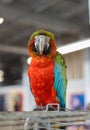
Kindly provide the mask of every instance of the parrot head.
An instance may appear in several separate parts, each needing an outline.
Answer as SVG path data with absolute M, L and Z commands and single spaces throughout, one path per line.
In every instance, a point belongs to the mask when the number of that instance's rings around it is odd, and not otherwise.
M 29 53 L 31 57 L 40 56 L 44 55 L 50 57 L 54 57 L 56 53 L 56 44 L 54 36 L 52 33 L 45 30 L 41 30 L 37 31 L 32 34 L 28 43 L 28 47 Z

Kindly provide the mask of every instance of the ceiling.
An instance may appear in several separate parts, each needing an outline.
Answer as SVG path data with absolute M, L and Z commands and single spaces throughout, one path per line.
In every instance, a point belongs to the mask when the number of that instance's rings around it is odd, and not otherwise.
M 4 19 L 4 23 L 0 25 L 0 54 L 3 53 L 7 52 L 19 54 L 28 55 L 27 50 L 27 43 L 30 36 L 33 32 L 39 29 L 46 29 L 54 33 L 56 38 L 57 44 L 58 46 L 62 45 L 75 41 L 82 39 L 87 38 L 90 36 L 90 31 L 88 13 L 88 0 L 0 0 L 0 17 L 3 17 Z
M 0 24 L 0 72 L 4 72 L 4 75 L 0 75 L 0 85 L 3 86 L 13 84 L 20 83 L 22 78 L 22 67 L 23 69 L 26 62 L 26 58 L 28 57 L 27 43 L 31 34 L 35 31 L 41 29 L 46 29 L 54 33 L 56 38 L 57 44 L 57 46 L 61 46 L 75 41 L 87 38 L 90 36 L 89 18 L 88 7 L 88 0 L 0 0 L 0 17 L 4 17 L 4 21 L 3 24 Z M 16 53 L 17 54 L 19 55 L 17 57 Z

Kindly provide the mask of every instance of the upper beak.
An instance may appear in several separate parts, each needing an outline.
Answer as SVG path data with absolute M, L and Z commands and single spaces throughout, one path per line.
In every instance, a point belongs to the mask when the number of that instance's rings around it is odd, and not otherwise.
M 46 36 L 42 35 L 40 35 L 36 37 L 35 43 L 35 47 L 37 51 L 38 51 L 40 55 L 44 53 L 42 52 L 46 49 L 48 49 L 49 45 L 48 41 L 49 43 L 49 38 L 47 41 Z

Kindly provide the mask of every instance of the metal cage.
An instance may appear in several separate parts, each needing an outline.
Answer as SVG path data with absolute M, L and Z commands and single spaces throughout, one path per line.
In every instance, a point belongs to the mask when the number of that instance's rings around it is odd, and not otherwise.
M 72 127 L 77 127 L 84 126 L 85 129 L 89 129 L 90 121 L 89 122 L 90 118 L 90 111 L 80 111 L 82 110 L 78 111 L 79 110 L 75 111 L 70 111 L 66 110 L 68 111 L 40 111 L 24 112 L 25 111 L 21 112 L 0 112 L 0 130 L 43 130 L 41 129 L 46 130 L 53 130 L 66 129 L 70 130 L 74 128 Z

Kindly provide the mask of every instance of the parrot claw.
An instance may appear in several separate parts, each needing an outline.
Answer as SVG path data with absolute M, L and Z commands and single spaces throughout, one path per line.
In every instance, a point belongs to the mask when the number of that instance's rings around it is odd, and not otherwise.
M 37 107 L 32 111 L 45 111 L 46 107 L 44 106 L 39 106 L 41 107 Z
M 64 108 L 60 108 L 60 105 L 57 103 L 50 103 L 45 106 L 41 106 L 37 107 L 32 111 L 62 111 L 60 110 L 65 111 L 65 109 Z
M 59 111 L 60 106 L 59 105 L 58 103 L 50 103 L 46 105 L 46 111 Z

